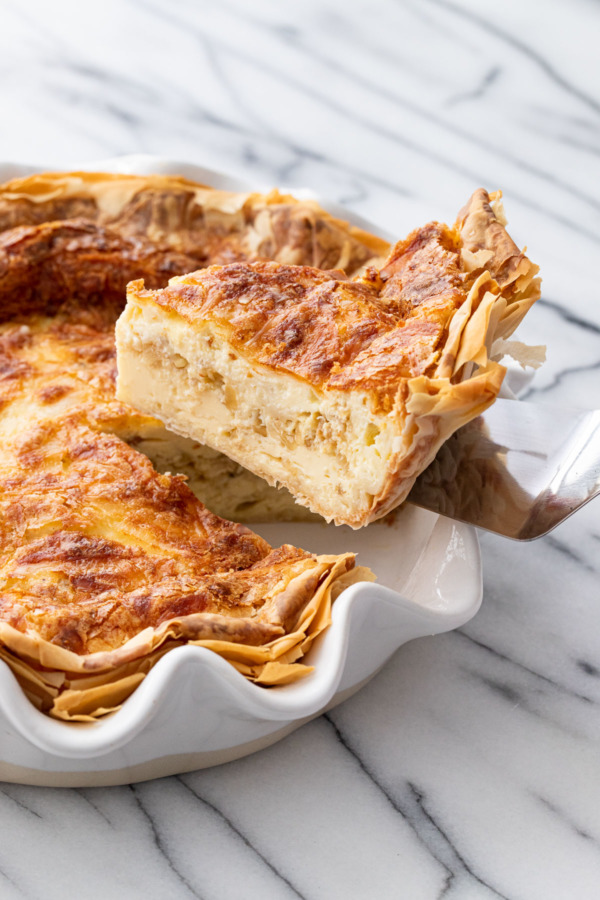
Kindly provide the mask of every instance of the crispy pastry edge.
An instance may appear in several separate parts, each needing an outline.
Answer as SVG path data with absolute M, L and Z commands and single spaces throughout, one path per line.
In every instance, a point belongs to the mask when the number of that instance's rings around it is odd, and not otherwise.
M 276 188 L 264 193 L 254 191 L 238 192 L 216 189 L 181 176 L 169 175 L 145 175 L 81 171 L 55 172 L 49 171 L 13 179 L 0 186 L 0 199 L 16 200 L 25 199 L 35 203 L 42 203 L 58 199 L 77 198 L 94 200 L 99 210 L 109 210 L 111 218 L 117 216 L 138 191 L 153 189 L 162 190 L 185 189 L 195 192 L 204 207 L 218 212 L 231 213 L 239 211 L 247 204 L 251 206 L 270 206 L 281 203 L 304 206 L 317 213 L 322 220 L 331 224 L 370 249 L 375 257 L 385 257 L 390 246 L 388 241 L 334 216 L 327 212 L 315 200 L 301 200 L 290 194 L 282 194 Z
M 7 663 L 30 700 L 39 708 L 57 718 L 73 721 L 86 721 L 116 710 L 133 691 L 163 655 L 178 646 L 187 644 L 211 649 L 229 662 L 245 677 L 264 686 L 289 683 L 310 674 L 311 667 L 300 662 L 315 638 L 330 622 L 331 603 L 342 590 L 354 583 L 375 580 L 368 568 L 354 566 L 354 553 L 313 557 L 313 565 L 293 578 L 283 590 L 264 605 L 256 619 L 242 618 L 202 613 L 172 619 L 155 628 L 147 628 L 115 650 L 81 655 L 59 647 L 34 635 L 25 634 L 4 623 L 0 623 L 0 658 Z M 257 644 L 244 643 L 250 630 Z
M 541 294 L 539 268 L 521 252 L 506 230 L 500 191 L 490 194 L 479 188 L 458 215 L 455 225 L 461 236 L 461 268 L 474 279 L 467 298 L 452 318 L 434 376 L 420 376 L 407 381 L 408 397 L 405 404 L 408 415 L 404 424 L 402 449 L 388 467 L 388 477 L 380 493 L 375 497 L 368 517 L 348 523 L 357 528 L 383 516 L 405 500 L 417 476 L 432 462 L 441 446 L 454 432 L 486 410 L 498 396 L 506 369 L 492 358 L 494 344 L 512 333 Z

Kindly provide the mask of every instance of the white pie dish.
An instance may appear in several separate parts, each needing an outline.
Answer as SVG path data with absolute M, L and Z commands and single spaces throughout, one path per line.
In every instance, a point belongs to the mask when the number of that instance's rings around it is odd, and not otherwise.
M 358 552 L 360 563 L 371 567 L 378 576 L 379 584 L 360 583 L 347 590 L 335 601 L 332 626 L 319 638 L 306 661 L 315 668 L 308 677 L 292 685 L 267 689 L 249 683 L 222 658 L 200 647 L 181 647 L 164 656 L 118 712 L 92 724 L 62 723 L 40 713 L 29 703 L 6 664 L 0 662 L 0 780 L 49 785 L 88 785 L 125 783 L 218 764 L 265 747 L 347 697 L 374 675 L 401 644 L 416 637 L 444 632 L 464 624 L 477 612 L 481 599 L 481 565 L 475 530 L 409 506 L 398 512 L 392 522 L 379 522 L 359 531 L 312 523 L 260 526 L 255 529 L 276 546 L 285 541 L 319 553 Z M 94 162 L 78 168 L 119 172 L 180 174 L 219 188 L 245 191 L 261 189 L 211 170 L 161 159 L 135 156 Z M 337 206 L 319 200 L 330 212 L 388 238 L 381 230 Z M 6 164 L 0 167 L 2 180 L 44 169 Z

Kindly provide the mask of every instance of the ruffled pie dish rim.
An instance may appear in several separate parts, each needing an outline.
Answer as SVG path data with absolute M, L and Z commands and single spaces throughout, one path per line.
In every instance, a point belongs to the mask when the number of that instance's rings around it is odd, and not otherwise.
M 173 650 L 162 659 L 119 711 L 91 725 L 59 722 L 40 713 L 27 699 L 7 666 L 0 666 L 0 720 L 25 748 L 24 764 L 29 747 L 57 759 L 88 760 L 110 757 L 111 752 L 130 744 L 136 754 L 136 738 L 143 734 L 167 695 L 191 665 L 211 674 L 209 680 L 219 687 L 214 699 L 233 709 L 235 717 L 269 720 L 278 731 L 285 723 L 303 722 L 335 703 L 336 692 L 347 695 L 371 677 L 400 645 L 413 637 L 444 632 L 464 624 L 475 614 L 481 601 L 481 572 L 477 539 L 473 529 L 452 524 L 443 568 L 452 556 L 452 546 L 459 534 L 459 544 L 470 548 L 467 554 L 469 575 L 461 578 L 458 590 L 453 577 L 449 600 L 443 599 L 450 584 L 435 589 L 443 600 L 441 609 L 429 609 L 413 598 L 424 586 L 413 584 L 406 597 L 379 584 L 358 584 L 346 590 L 334 603 L 332 624 L 313 652 L 313 661 L 320 660 L 315 673 L 297 684 L 268 689 L 249 683 L 225 661 L 212 652 L 199 647 L 181 647 Z M 261 189 L 235 177 L 207 168 L 156 157 L 135 155 L 75 165 L 49 167 L 0 164 L 1 181 L 45 171 L 98 170 L 136 174 L 179 174 L 224 190 L 246 191 Z M 392 616 L 418 625 L 408 636 L 400 637 L 393 648 L 382 653 L 363 678 L 348 686 L 349 672 L 357 661 L 352 659 L 349 638 L 357 620 L 363 618 L 365 602 L 393 611 Z M 390 235 L 366 220 L 308 190 L 292 189 L 296 197 L 316 200 L 331 214 L 388 240 Z M 0 748 L 0 779 L 3 775 L 3 754 Z M 427 543 L 419 560 L 427 556 Z
M 246 754 L 245 746 L 255 743 L 257 728 L 262 747 L 274 742 L 288 732 L 347 698 L 372 678 L 402 644 L 415 638 L 443 633 L 464 625 L 476 614 L 482 599 L 481 561 L 476 530 L 413 507 L 403 522 L 375 524 L 376 541 L 399 544 L 409 528 L 425 539 L 421 550 L 410 549 L 415 562 L 400 591 L 375 583 L 361 582 L 346 589 L 334 602 L 330 627 L 317 639 L 306 660 L 314 669 L 310 676 L 288 685 L 266 688 L 251 683 L 218 655 L 198 646 L 183 646 L 166 653 L 117 712 L 91 723 L 64 722 L 40 713 L 26 697 L 7 665 L 0 665 L 0 724 L 6 737 L 0 746 L 0 779 L 44 783 L 43 776 L 15 778 L 10 775 L 16 765 L 55 775 L 47 783 L 55 785 L 60 774 L 77 778 L 77 772 L 104 771 L 104 784 L 136 780 L 136 767 L 155 760 L 151 778 L 185 769 L 160 768 L 160 759 L 178 753 L 211 753 L 211 765 Z M 320 530 L 336 527 L 295 522 L 294 529 L 312 529 L 317 539 Z M 230 736 L 219 743 L 219 727 Z M 383 561 L 372 560 L 379 569 Z

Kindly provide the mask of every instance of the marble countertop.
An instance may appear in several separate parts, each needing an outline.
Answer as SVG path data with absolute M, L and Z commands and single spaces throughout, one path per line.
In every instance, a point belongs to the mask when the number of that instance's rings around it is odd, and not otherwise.
M 544 296 L 521 328 L 522 339 L 548 345 L 548 359 L 528 391 L 529 400 L 594 408 L 600 405 L 600 301 L 595 263 L 600 245 L 600 75 L 597 45 L 600 7 L 580 0 L 567 4 L 512 0 L 495 5 L 466 0 L 349 0 L 284 4 L 269 0 L 208 2 L 149 0 L 107 0 L 93 7 L 70 0 L 21 4 L 4 0 L 1 31 L 0 158 L 59 166 L 124 153 L 148 152 L 223 169 L 263 183 L 308 186 L 401 235 L 430 218 L 450 220 L 475 187 L 502 188 L 513 235 L 542 267 Z M 484 598 L 480 613 L 462 630 L 403 646 L 375 680 L 352 699 L 264 752 L 218 768 L 123 788 L 51 789 L 4 784 L 0 788 L 0 895 L 3 899 L 68 897 L 75 887 L 84 898 L 345 898 L 588 900 L 600 896 L 600 501 L 595 501 L 545 539 L 522 545 L 483 534 Z

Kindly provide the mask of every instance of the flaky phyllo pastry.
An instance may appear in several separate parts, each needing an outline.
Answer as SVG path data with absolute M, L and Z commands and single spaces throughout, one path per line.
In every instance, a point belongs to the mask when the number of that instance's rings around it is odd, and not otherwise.
M 329 623 L 331 601 L 347 583 L 371 578 L 369 571 L 355 568 L 353 555 L 322 556 L 286 545 L 275 550 L 246 527 L 218 518 L 214 510 L 260 516 L 295 515 L 293 502 L 222 455 L 168 433 L 160 422 L 115 399 L 114 322 L 124 306 L 126 283 L 142 277 L 149 288 L 161 288 L 172 277 L 211 263 L 231 263 L 269 257 L 283 263 L 342 268 L 352 274 L 387 250 L 386 243 L 345 226 L 312 204 L 277 194 L 232 194 L 211 190 L 178 178 L 77 174 L 34 176 L 0 187 L 0 657 L 8 663 L 31 700 L 41 709 L 64 719 L 87 719 L 117 708 L 164 653 L 184 643 L 198 643 L 219 653 L 248 678 L 263 685 L 287 683 L 311 671 L 301 660 L 313 639 Z M 212 513 L 199 501 L 180 474 L 192 474 L 191 486 L 206 492 Z M 140 448 L 158 462 L 160 473 Z
M 216 265 L 171 279 L 167 287 L 154 291 L 140 279 L 128 285 L 127 306 L 117 325 L 118 396 L 143 412 L 159 418 L 169 429 L 219 450 L 272 484 L 284 485 L 301 503 L 328 519 L 358 528 L 384 515 L 405 499 L 417 475 L 427 467 L 444 441 L 458 428 L 481 413 L 497 397 L 505 370 L 494 357 L 541 292 L 536 268 L 508 236 L 499 196 L 478 190 L 450 227 L 431 222 L 394 246 L 382 266 L 371 265 L 352 277 L 341 271 L 264 261 Z

